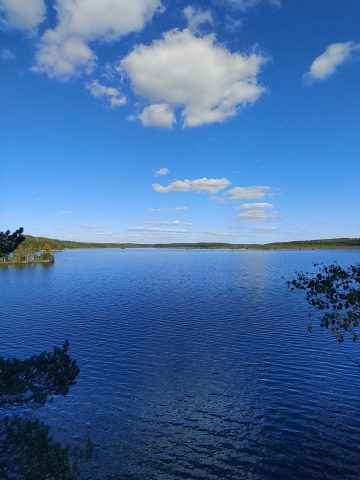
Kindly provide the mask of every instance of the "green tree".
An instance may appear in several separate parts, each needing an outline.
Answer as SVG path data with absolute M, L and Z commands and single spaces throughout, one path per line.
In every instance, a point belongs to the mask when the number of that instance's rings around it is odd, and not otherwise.
M 0 256 L 4 256 L 8 255 L 14 251 L 25 239 L 23 232 L 25 230 L 21 227 L 12 233 L 8 230 L 4 232 L 0 232 Z
M 54 258 L 52 254 L 52 250 L 50 245 L 48 244 L 50 243 L 46 243 L 43 247 L 39 258 L 41 258 L 41 259 L 49 262 L 53 262 L 54 260 Z
M 27 263 L 32 261 L 35 255 L 36 251 L 35 249 L 30 246 L 26 245 L 26 242 L 23 242 L 13 251 L 12 256 L 12 260 L 16 263 Z
M 300 290 L 306 292 L 306 300 L 310 306 L 308 330 L 311 332 L 313 328 L 312 319 L 315 312 L 319 313 L 320 327 L 330 330 L 339 342 L 344 341 L 345 335 L 349 334 L 354 342 L 358 339 L 357 330 L 359 326 L 360 314 L 360 264 L 352 265 L 346 268 L 342 268 L 337 264 L 328 265 L 320 264 L 313 264 L 317 271 L 310 273 L 297 272 L 295 278 L 287 282 L 288 286 L 290 290 Z

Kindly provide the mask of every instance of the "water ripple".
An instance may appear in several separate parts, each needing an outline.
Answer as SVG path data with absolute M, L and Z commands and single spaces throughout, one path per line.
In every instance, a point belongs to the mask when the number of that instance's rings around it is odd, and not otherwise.
M 78 360 L 81 370 L 78 384 L 66 399 L 57 399 L 54 404 L 38 412 L 52 426 L 60 439 L 93 438 L 96 455 L 86 471 L 94 480 L 110 473 L 114 479 L 195 480 L 213 479 L 250 480 L 358 480 L 360 476 L 360 372 L 352 360 L 360 357 L 359 346 L 348 342 L 339 346 L 327 332 L 305 333 L 307 308 L 301 296 L 288 292 L 284 280 L 299 270 L 310 269 L 313 261 L 337 262 L 346 265 L 358 260 L 357 252 L 248 252 L 140 250 L 66 251 L 58 254 L 55 265 L 45 268 L 1 269 L 0 286 L 3 295 L 0 328 L 0 347 L 2 354 L 25 356 L 69 339 L 72 353 Z

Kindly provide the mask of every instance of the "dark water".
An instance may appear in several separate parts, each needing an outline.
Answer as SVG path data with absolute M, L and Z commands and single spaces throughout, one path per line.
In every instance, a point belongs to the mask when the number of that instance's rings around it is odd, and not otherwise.
M 95 443 L 95 456 L 89 468 L 94 479 L 103 478 L 110 472 L 117 478 L 147 479 L 326 480 L 360 479 L 360 369 L 352 361 L 360 356 L 359 346 L 348 341 L 341 345 L 327 332 L 306 333 L 307 309 L 302 294 L 288 292 L 283 277 L 290 278 L 295 271 L 311 268 L 312 261 L 337 262 L 344 266 L 359 260 L 359 253 L 353 251 L 283 252 L 134 250 L 64 251 L 57 255 L 55 266 L 0 269 L 1 304 L 0 351 L 3 355 L 25 356 L 70 339 L 71 354 L 77 358 L 81 368 L 78 384 L 66 399 L 59 399 L 38 413 L 52 426 L 56 437 L 78 442 L 89 435 Z

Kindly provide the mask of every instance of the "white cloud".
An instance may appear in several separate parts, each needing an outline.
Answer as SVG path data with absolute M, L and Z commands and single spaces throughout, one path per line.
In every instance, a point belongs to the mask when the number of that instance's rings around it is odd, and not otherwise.
M 164 234 L 150 234 L 145 237 L 144 235 L 143 238 L 145 238 L 160 239 L 172 239 L 182 237 L 185 235 Z
M 96 232 L 95 234 L 99 236 L 118 237 L 126 237 L 130 238 L 139 237 L 143 237 L 143 235 L 139 235 L 135 234 L 127 235 L 123 233 L 113 232 Z
M 162 168 L 158 169 L 155 173 L 156 176 L 167 175 L 171 172 L 170 171 L 168 168 Z
M 114 87 L 110 87 L 102 85 L 97 80 L 93 80 L 87 83 L 86 87 L 95 98 L 106 98 L 109 102 L 112 107 L 120 107 L 126 103 L 126 98 L 122 94 L 120 90 Z
M 151 104 L 149 108 L 159 104 L 168 106 L 168 116 L 163 126 L 170 127 L 175 120 L 173 108 L 182 108 L 183 126 L 190 127 L 222 121 L 235 116 L 239 107 L 254 103 L 266 89 L 257 83 L 257 76 L 266 59 L 262 55 L 253 53 L 248 55 L 237 52 L 233 53 L 216 42 L 215 35 L 197 36 L 188 29 L 181 31 L 175 29 L 164 34 L 162 39 L 154 41 L 149 46 L 138 45 L 122 60 L 118 69 L 129 76 L 133 90 Z M 144 118 L 139 117 L 144 122 Z
M 146 210 L 149 212 L 153 212 L 151 213 L 160 212 L 172 212 L 181 211 L 185 211 L 189 210 L 189 207 L 183 206 L 185 207 L 164 208 L 150 208 Z
M 79 227 L 86 230 L 97 230 L 106 229 L 110 227 L 104 225 L 90 224 L 80 224 Z
M 255 7 L 262 3 L 267 3 L 275 7 L 280 7 L 281 5 L 281 1 L 279 0 L 223 0 L 224 2 L 241 11 L 241 12 L 245 12 L 250 9 Z
M 46 8 L 44 0 L 0 0 L 0 23 L 4 24 L 8 28 L 26 30 L 30 32 L 34 31 L 39 24 L 42 23 L 45 18 L 46 12 Z
M 194 223 L 179 221 L 180 220 L 176 220 L 174 221 L 149 221 L 143 222 L 143 224 L 148 225 L 176 226 L 192 226 L 193 224 Z
M 346 42 L 344 43 L 333 43 L 326 48 L 325 52 L 316 58 L 311 65 L 310 69 L 311 70 L 304 75 L 305 80 L 309 81 L 318 80 L 323 80 L 335 73 L 338 67 L 351 57 L 353 52 L 360 50 L 360 44 L 356 44 L 352 42 Z
M 144 126 L 171 128 L 175 122 L 176 119 L 171 107 L 169 105 L 162 103 L 157 104 L 153 104 L 146 107 L 138 117 Z
M 106 232 L 96 232 L 95 234 L 99 236 L 119 237 L 119 238 L 142 239 L 154 238 L 158 239 L 165 238 L 170 239 L 168 238 L 173 238 L 177 235 L 171 234 L 163 234 L 159 233 L 147 234 L 146 235 L 142 234 L 126 234 L 122 233 Z
M 16 59 L 15 55 L 14 54 L 11 50 L 6 47 L 2 47 L 1 49 L 0 47 L 0 60 L 7 61 L 15 61 Z
M 52 212 L 54 215 L 67 216 L 74 215 L 75 213 L 74 211 L 66 210 L 62 210 L 58 211 Z
M 92 70 L 95 62 L 96 56 L 83 40 L 76 38 L 58 34 L 56 30 L 47 30 L 41 40 L 39 49 L 36 55 L 36 64 L 32 70 L 36 72 L 46 72 L 50 77 L 67 78 L 77 73 L 80 68 L 84 69 L 89 74 Z
M 200 192 L 206 192 L 211 194 L 215 194 L 219 191 L 229 186 L 230 182 L 225 178 L 213 179 L 203 178 L 198 179 L 190 180 L 176 180 L 172 182 L 167 186 L 163 186 L 159 184 L 152 184 L 154 191 L 162 193 L 175 192 L 173 191 L 182 192 L 187 192 L 191 191 Z
M 269 212 L 265 210 L 259 209 L 255 209 L 253 210 L 249 210 L 242 213 L 238 215 L 237 219 L 244 221 L 252 222 L 253 221 L 262 221 L 270 219 L 273 219 L 277 217 L 276 213 Z
M 134 227 L 130 227 L 126 229 L 129 231 L 137 231 L 152 232 L 156 232 L 175 233 L 179 233 L 183 234 L 186 233 L 190 233 L 190 231 L 185 229 L 170 229 L 154 228 Z
M 201 234 L 211 237 L 236 237 L 244 235 L 242 234 L 238 234 L 234 233 L 228 234 L 230 233 L 225 233 L 213 231 L 200 231 Z
M 203 10 L 197 9 L 191 6 L 187 6 L 184 10 L 184 15 L 188 22 L 188 27 L 190 31 L 197 33 L 201 25 L 205 23 L 213 24 L 213 19 L 210 10 Z
M 141 30 L 161 6 L 161 0 L 58 0 L 55 5 L 58 21 L 55 28 L 46 30 L 41 40 L 36 59 L 35 71 L 46 72 L 50 77 L 67 78 L 73 76 L 82 70 L 91 71 L 97 56 L 90 47 L 88 43 L 96 41 L 106 42 L 113 41 L 132 32 Z M 26 2 L 23 0 L 16 0 L 22 3 Z
M 249 187 L 235 187 L 227 191 L 226 194 L 230 199 L 235 200 L 256 200 L 265 197 L 269 197 L 273 195 L 273 191 L 272 187 L 268 186 L 251 186 Z
M 251 210 L 266 209 L 270 209 L 274 207 L 274 205 L 270 203 L 244 203 L 237 207 L 237 210 Z
M 268 226 L 256 226 L 258 227 L 253 227 L 251 230 L 258 233 L 269 233 L 276 232 L 280 229 L 278 227 Z

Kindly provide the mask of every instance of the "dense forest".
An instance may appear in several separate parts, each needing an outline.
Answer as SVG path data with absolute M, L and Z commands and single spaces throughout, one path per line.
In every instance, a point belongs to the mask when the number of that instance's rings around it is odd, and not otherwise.
M 301 249 L 352 249 L 360 249 L 360 238 L 348 238 L 326 239 L 270 243 L 266 244 L 237 244 L 209 242 L 191 243 L 175 243 L 153 244 L 112 243 L 102 243 L 80 242 L 52 239 L 27 235 L 23 246 L 28 249 L 34 251 L 42 251 L 50 247 L 54 251 L 58 251 L 67 248 L 71 249 L 82 248 L 168 248 L 197 249 L 249 249 L 256 250 Z

